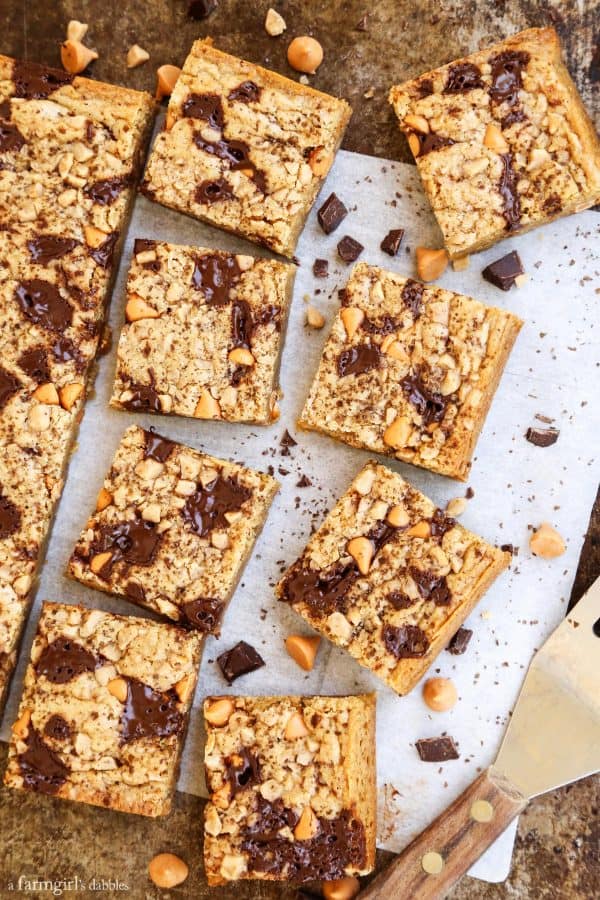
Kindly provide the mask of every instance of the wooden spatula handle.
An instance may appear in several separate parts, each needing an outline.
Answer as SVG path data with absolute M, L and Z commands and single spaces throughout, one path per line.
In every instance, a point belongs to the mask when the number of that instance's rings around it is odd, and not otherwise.
M 360 900 L 436 900 L 444 897 L 468 869 L 525 807 L 527 800 L 508 779 L 491 767 L 473 782 L 467 790 L 406 848 L 403 853 L 360 894 Z

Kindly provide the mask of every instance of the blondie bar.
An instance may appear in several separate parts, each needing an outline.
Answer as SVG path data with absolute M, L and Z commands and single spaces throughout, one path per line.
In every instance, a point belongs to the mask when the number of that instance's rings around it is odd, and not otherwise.
M 7 786 L 148 816 L 166 815 L 170 808 L 201 656 L 202 636 L 173 626 L 66 604 L 44 603 L 32 649 L 17 721 L 13 726 L 8 763 L 4 781 Z
M 268 424 L 275 417 L 280 353 L 295 273 L 293 265 L 202 248 L 178 246 L 152 240 L 136 240 L 127 286 L 126 320 L 119 342 L 116 378 L 111 404 L 118 408 Z
M 347 103 L 217 50 L 209 40 L 195 41 L 170 99 L 165 128 L 157 137 L 146 170 L 142 191 L 151 199 L 264 245 L 286 256 L 292 256 L 302 227 L 341 142 L 351 111 Z
M 320 431 L 354 446 L 383 454 L 462 480 L 467 477 L 474 448 L 505 364 L 522 322 L 513 314 L 441 288 L 423 284 L 363 263 L 355 266 L 343 295 L 343 305 L 333 324 L 313 385 L 298 423 L 301 428 Z
M 70 560 L 67 574 L 87 585 L 117 595 L 205 633 L 219 633 L 221 619 L 264 522 L 278 483 L 272 477 L 207 455 L 132 425 L 125 433 L 98 497 L 97 509 L 89 519 Z
M 552 28 L 526 30 L 497 44 L 390 89 L 390 100 L 413 152 L 428 197 L 439 224 L 450 256 L 454 259 L 490 246 L 500 239 L 590 207 L 600 200 L 600 142 L 562 59 L 558 37 Z
M 207 698 L 204 707 L 207 735 L 205 763 L 210 800 L 205 809 L 205 868 L 209 886 L 250 878 L 298 882 L 337 879 L 350 874 L 365 874 L 372 870 L 375 860 L 376 816 L 375 745 L 375 695 L 337 697 L 235 697 Z
M 0 359 L 0 708 L 8 685 L 53 510 L 61 492 L 66 461 L 83 405 L 88 379 L 102 331 L 104 311 L 144 147 L 153 116 L 154 102 L 147 94 L 72 76 L 65 72 L 0 56 Z
M 310 625 L 334 643 L 346 649 L 359 663 L 374 672 L 400 695 L 410 692 L 498 575 L 507 567 L 512 556 L 485 542 L 436 508 L 435 504 L 386 467 L 371 462 L 366 465 L 308 543 L 301 557 L 294 563 L 277 586 L 278 599 L 290 603 Z

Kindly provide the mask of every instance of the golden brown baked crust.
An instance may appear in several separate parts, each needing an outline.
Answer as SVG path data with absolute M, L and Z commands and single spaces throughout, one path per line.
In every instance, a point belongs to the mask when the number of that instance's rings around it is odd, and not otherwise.
M 443 233 L 447 250 L 453 259 L 488 247 L 500 239 L 595 205 L 600 198 L 600 142 L 574 84 L 561 59 L 560 44 L 554 28 L 528 29 L 484 50 L 475 53 L 391 89 L 390 100 L 413 149 L 426 192 Z

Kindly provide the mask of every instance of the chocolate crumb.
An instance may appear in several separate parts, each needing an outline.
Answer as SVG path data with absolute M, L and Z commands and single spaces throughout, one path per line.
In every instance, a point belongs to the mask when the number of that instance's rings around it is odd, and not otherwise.
M 544 448 L 553 445 L 558 439 L 560 433 L 559 429 L 552 427 L 545 428 L 533 427 L 529 427 L 526 432 L 525 436 L 527 441 L 538 447 Z
M 416 741 L 415 745 L 421 760 L 427 762 L 442 762 L 459 758 L 459 753 L 453 738 L 449 736 L 441 736 L 436 738 L 421 739 Z
M 340 241 L 337 246 L 338 254 L 341 260 L 347 263 L 355 262 L 364 249 L 364 246 L 347 234 Z
M 313 275 L 318 278 L 326 278 L 328 275 L 328 260 L 324 259 L 315 259 L 313 266 Z
M 475 495 L 474 489 L 473 488 L 469 486 L 466 490 L 465 494 L 465 498 L 468 499 L 472 499 Z
M 230 685 L 241 676 L 252 672 L 264 666 L 265 662 L 255 649 L 249 644 L 244 641 L 241 641 L 229 650 L 218 656 L 217 662 L 225 678 Z
M 289 456 L 291 447 L 297 446 L 297 442 L 295 440 L 290 434 L 288 430 L 286 429 L 280 441 L 280 446 L 282 447 L 281 454 L 283 456 Z
M 447 647 L 447 651 L 453 655 L 460 655 L 464 654 L 473 635 L 473 630 L 462 627 L 454 634 Z
M 380 245 L 382 251 L 392 256 L 396 256 L 400 247 L 404 234 L 404 229 L 396 229 L 394 230 L 390 230 Z
M 305 475 L 303 474 L 301 478 L 299 480 L 296 485 L 296 487 L 302 488 L 309 487 L 312 485 L 312 481 Z

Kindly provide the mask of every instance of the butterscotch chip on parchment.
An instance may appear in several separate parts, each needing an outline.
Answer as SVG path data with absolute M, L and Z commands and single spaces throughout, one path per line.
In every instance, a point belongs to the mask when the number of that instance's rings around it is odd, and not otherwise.
M 517 316 L 456 293 L 399 276 L 367 264 L 356 265 L 345 289 L 343 304 L 336 317 L 314 381 L 298 423 L 301 428 L 318 431 L 356 447 L 383 454 L 462 480 L 467 477 L 476 443 L 505 364 L 522 323 Z
M 195 41 L 172 94 L 164 130 L 157 137 L 146 170 L 143 190 L 149 198 L 266 246 L 286 256 L 292 256 L 306 217 L 332 164 L 352 111 L 346 102 L 219 51 L 207 40 Z
M 553 28 L 534 28 L 521 32 L 493 46 L 453 62 L 391 89 L 390 100 L 414 155 L 425 190 L 443 234 L 450 258 L 457 258 L 488 247 L 499 240 L 569 214 L 589 208 L 600 200 L 600 141 L 562 59 L 558 37 Z
M 367 874 L 374 867 L 376 826 L 375 729 L 375 694 L 360 696 L 208 697 L 204 705 L 207 739 L 205 753 L 206 779 L 210 798 L 205 810 L 204 862 L 209 885 L 218 885 L 245 879 L 300 882 L 315 880 L 331 881 L 349 875 Z
M 406 694 L 414 687 L 498 575 L 508 566 L 511 556 L 466 529 L 436 507 L 434 503 L 386 467 L 370 462 L 364 467 L 310 540 L 300 558 L 292 565 L 277 586 L 278 599 L 288 603 L 319 633 L 347 651 L 362 665 L 372 671 L 399 694 Z
M 279 483 L 268 475 L 208 455 L 133 425 L 125 433 L 99 495 L 96 511 L 90 517 L 69 561 L 68 574 L 86 585 L 124 597 L 134 603 L 202 632 L 219 634 L 222 617 L 264 523 Z

